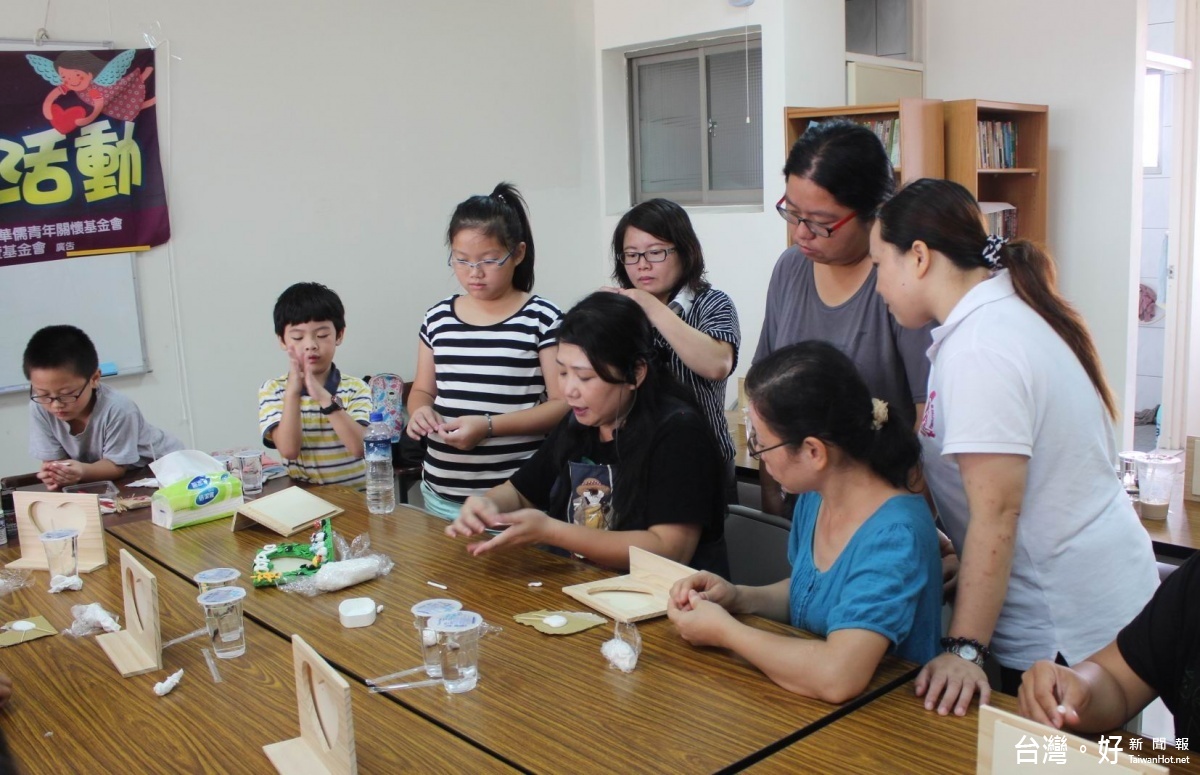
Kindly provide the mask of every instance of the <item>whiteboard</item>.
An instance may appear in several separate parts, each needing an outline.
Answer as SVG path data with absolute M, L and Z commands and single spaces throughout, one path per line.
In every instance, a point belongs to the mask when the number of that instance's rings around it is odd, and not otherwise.
M 115 363 L 118 374 L 140 373 L 148 370 L 138 297 L 135 259 L 132 253 L 80 257 L 12 266 L 0 266 L 0 393 L 28 389 L 22 366 L 24 349 L 33 333 L 46 325 L 71 324 L 83 329 L 95 343 L 101 363 Z

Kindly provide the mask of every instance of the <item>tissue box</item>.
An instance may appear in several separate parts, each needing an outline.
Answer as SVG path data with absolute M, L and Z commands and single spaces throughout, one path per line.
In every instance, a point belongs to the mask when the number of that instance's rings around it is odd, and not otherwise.
M 242 482 L 224 470 L 207 474 L 201 474 L 175 482 L 156 491 L 151 500 L 151 517 L 153 524 L 172 529 L 198 524 L 232 516 L 243 505 Z

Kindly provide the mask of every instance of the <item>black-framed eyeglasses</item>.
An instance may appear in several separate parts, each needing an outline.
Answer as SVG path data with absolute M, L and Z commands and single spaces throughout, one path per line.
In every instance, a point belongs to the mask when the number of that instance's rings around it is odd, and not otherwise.
M 777 444 L 767 447 L 759 447 L 756 433 L 751 428 L 747 435 L 747 453 L 752 459 L 759 460 L 765 452 L 790 444 L 788 441 L 783 441 Z
M 795 212 L 786 208 L 786 195 L 776 203 L 776 210 L 784 220 L 791 224 L 796 225 L 803 223 L 815 236 L 828 238 L 838 229 L 856 217 L 857 213 L 852 212 L 846 216 L 832 224 L 822 224 L 803 218 Z
M 632 266 L 638 264 L 643 257 L 650 263 L 660 263 L 666 260 L 668 255 L 673 252 L 677 252 L 675 248 L 672 247 L 668 248 L 656 248 L 641 252 L 630 250 L 624 251 L 621 255 L 621 260 L 624 265 Z
M 515 248 L 507 253 L 502 259 L 487 259 L 477 262 L 473 262 L 462 259 L 455 259 L 452 254 L 448 256 L 447 265 L 451 267 L 474 270 L 481 267 L 485 270 L 498 268 L 505 264 L 513 255 L 515 251 Z
M 58 395 L 54 396 L 48 395 L 34 395 L 32 385 L 30 388 L 30 400 L 41 405 L 49 405 L 56 402 L 64 406 L 76 403 L 91 383 L 87 382 L 76 393 L 72 394 Z

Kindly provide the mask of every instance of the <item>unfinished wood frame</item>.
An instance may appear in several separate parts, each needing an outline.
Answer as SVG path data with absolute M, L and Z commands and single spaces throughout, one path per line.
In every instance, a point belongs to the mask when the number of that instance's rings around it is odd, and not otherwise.
M 300 729 L 300 737 L 264 746 L 265 753 L 281 775 L 356 775 L 357 768 L 350 687 L 338 672 L 334 669 L 298 635 L 294 634 L 292 640 Z
M 96 640 L 122 676 L 126 678 L 162 669 L 162 644 L 159 613 L 157 579 L 124 548 L 120 552 L 124 607 L 125 630 L 99 635 Z
M 22 552 L 21 558 L 7 564 L 8 569 L 48 570 L 48 563 L 40 539 L 41 534 L 51 530 L 72 528 L 79 530 L 78 547 L 78 573 L 88 573 L 108 564 L 105 537 L 98 496 L 91 494 L 75 494 L 44 492 L 15 491 L 13 494 L 19 541 Z

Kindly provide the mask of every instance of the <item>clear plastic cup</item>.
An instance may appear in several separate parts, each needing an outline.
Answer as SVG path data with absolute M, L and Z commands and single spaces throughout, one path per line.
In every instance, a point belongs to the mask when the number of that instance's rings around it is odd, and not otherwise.
M 246 594 L 245 589 L 235 586 L 226 586 L 206 591 L 196 598 L 204 609 L 206 625 L 215 656 L 224 659 L 235 658 L 245 653 L 246 646 L 242 612 L 242 602 Z
M 1119 453 L 1120 464 L 1118 471 L 1122 484 L 1130 500 L 1135 503 L 1138 501 L 1138 485 L 1137 462 L 1146 457 L 1146 452 L 1130 451 Z
M 475 689 L 478 679 L 479 640 L 483 629 L 483 621 L 480 614 L 469 611 L 458 611 L 438 615 L 430 620 L 429 626 L 437 635 L 443 686 L 449 694 L 462 693 Z
M 233 585 L 240 579 L 241 572 L 233 568 L 214 568 L 201 571 L 192 578 L 197 584 L 201 593 L 207 592 L 208 590 Z
M 48 531 L 41 534 L 40 539 L 46 555 L 48 568 L 51 578 L 58 576 L 72 577 L 77 575 L 78 563 L 78 544 L 79 530 L 69 528 Z
M 1183 463 L 1177 458 L 1163 455 L 1148 455 L 1137 461 L 1138 491 L 1138 501 L 1141 518 L 1152 520 L 1162 520 L 1167 518 L 1171 499 L 1178 474 Z
M 263 486 L 263 473 L 261 452 L 254 450 L 237 452 L 236 458 L 241 476 L 243 495 L 255 495 L 262 492 Z
M 411 610 L 414 616 L 414 625 L 416 629 L 425 667 L 426 674 L 431 678 L 440 678 L 442 674 L 436 633 L 429 627 L 429 620 L 439 614 L 456 612 L 462 610 L 462 603 L 452 599 L 429 599 L 415 604 Z

